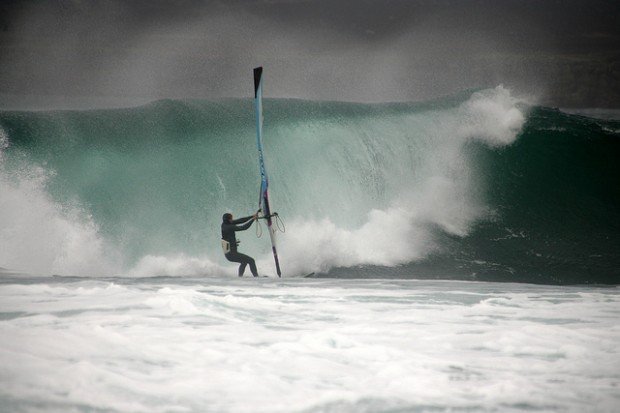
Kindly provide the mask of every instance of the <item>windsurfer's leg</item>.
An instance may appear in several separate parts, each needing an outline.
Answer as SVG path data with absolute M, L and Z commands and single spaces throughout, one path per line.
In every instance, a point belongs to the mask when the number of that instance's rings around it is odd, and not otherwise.
M 250 261 L 249 262 L 251 273 L 252 273 L 254 277 L 258 277 L 257 267 L 256 266 L 254 258 L 248 257 Z
M 249 264 L 251 272 L 254 277 L 258 277 L 257 266 L 256 268 L 255 260 L 251 257 L 247 255 L 238 253 L 239 258 L 243 260 L 242 262 L 243 270 L 244 271 L 247 264 Z M 241 272 L 241 268 L 240 266 L 240 270 Z
M 240 277 L 243 276 L 246 267 L 249 263 L 252 274 L 255 278 L 258 276 L 256 265 L 254 259 L 244 254 L 239 253 L 236 251 L 232 251 L 225 255 L 227 259 L 232 262 L 236 262 L 241 264 L 238 270 L 238 274 Z
M 240 264 L 238 271 L 238 276 L 241 277 L 242 277 L 245 271 L 247 264 L 248 263 L 244 262 Z
M 244 271 L 247 264 L 246 260 L 244 259 L 244 255 L 239 253 L 235 251 L 230 251 L 229 253 L 225 254 L 226 259 L 231 262 L 239 263 L 241 264 L 238 269 L 238 275 L 239 277 L 243 276 Z
M 257 266 L 256 268 L 255 260 L 251 257 L 247 255 L 239 253 L 237 253 L 238 256 L 241 261 L 243 268 L 243 272 L 244 271 L 247 264 L 249 264 L 251 272 L 254 277 L 258 277 Z M 242 271 L 241 267 L 240 266 L 240 271 Z

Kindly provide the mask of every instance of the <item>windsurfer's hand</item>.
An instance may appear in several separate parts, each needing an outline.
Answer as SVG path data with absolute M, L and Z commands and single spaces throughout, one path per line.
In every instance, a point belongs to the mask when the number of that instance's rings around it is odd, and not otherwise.
M 258 212 L 253 215 L 253 219 L 256 220 L 258 219 Z

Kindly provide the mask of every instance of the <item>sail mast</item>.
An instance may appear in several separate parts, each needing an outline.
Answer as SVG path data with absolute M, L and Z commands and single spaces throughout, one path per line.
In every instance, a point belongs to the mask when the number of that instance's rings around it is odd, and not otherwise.
M 263 141 L 262 128 L 263 122 L 262 99 L 262 77 L 263 67 L 258 67 L 254 69 L 254 84 L 255 100 L 254 98 L 256 125 L 257 143 L 261 181 L 261 185 L 259 199 L 259 207 L 262 211 L 263 215 L 267 221 L 268 229 L 272 246 L 272 251 L 278 276 L 281 277 L 281 273 L 277 251 L 275 233 L 276 229 L 273 223 L 273 215 L 270 208 L 268 192 L 268 177 L 265 166 L 263 152 Z

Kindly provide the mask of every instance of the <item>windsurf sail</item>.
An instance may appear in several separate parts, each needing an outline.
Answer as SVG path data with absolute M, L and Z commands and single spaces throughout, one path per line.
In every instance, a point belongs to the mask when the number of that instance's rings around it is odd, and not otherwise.
M 259 162 L 261 178 L 261 184 L 259 200 L 259 208 L 262 212 L 263 216 L 266 220 L 272 246 L 272 252 L 274 257 L 277 274 L 281 278 L 281 273 L 276 245 L 276 237 L 275 235 L 276 227 L 272 218 L 275 216 L 271 211 L 268 194 L 268 177 L 265 166 L 263 152 L 263 145 L 262 128 L 263 124 L 262 101 L 262 77 L 263 67 L 254 68 L 255 109 L 257 144 L 259 158 Z

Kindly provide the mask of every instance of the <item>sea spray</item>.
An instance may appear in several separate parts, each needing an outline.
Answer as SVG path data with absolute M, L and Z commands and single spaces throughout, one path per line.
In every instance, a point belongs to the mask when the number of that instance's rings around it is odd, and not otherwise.
M 344 146 L 334 153 L 342 158 L 326 167 L 338 168 L 332 171 L 330 181 L 335 193 L 351 194 L 352 188 L 360 193 L 375 192 L 366 203 L 354 202 L 365 196 L 359 196 L 345 204 L 351 209 L 348 213 L 367 211 L 361 225 L 347 229 L 347 220 L 333 222 L 328 211 L 321 220 L 312 220 L 299 216 L 289 225 L 290 233 L 282 244 L 283 255 L 292 257 L 292 272 L 297 273 L 328 270 L 333 267 L 346 267 L 364 265 L 394 266 L 421 259 L 439 247 L 435 238 L 437 227 L 450 234 L 462 237 L 467 235 L 473 223 L 489 216 L 489 210 L 478 198 L 480 189 L 471 169 L 471 161 L 464 149 L 467 143 L 474 140 L 496 147 L 513 143 L 525 120 L 523 113 L 516 106 L 518 102 L 504 87 L 475 93 L 470 98 L 452 109 L 393 115 L 388 120 L 369 117 L 356 123 L 364 125 L 354 136 L 350 136 L 349 128 L 330 127 L 316 134 L 326 140 L 342 144 L 342 136 L 349 138 L 347 145 L 356 149 L 348 151 Z M 373 173 L 371 187 L 365 182 L 366 175 L 352 176 L 350 171 L 358 172 L 364 161 Z M 353 159 L 350 152 L 366 154 L 365 160 Z M 304 180 L 317 188 L 322 186 L 310 176 Z M 373 139 L 364 139 L 369 131 L 374 131 Z M 383 202 L 377 203 L 371 198 L 379 198 Z M 339 210 L 340 204 L 335 202 L 334 207 Z M 336 136 L 328 136 L 335 131 Z M 368 210 L 368 205 L 376 207 Z M 317 196 L 323 196 L 322 190 Z
M 54 178 L 54 173 L 40 166 L 31 164 L 22 164 L 14 170 L 7 170 L 0 150 L 0 212 L 0 262 L 4 267 L 36 274 L 95 275 L 109 275 L 119 272 L 121 268 L 120 255 L 100 236 L 97 225 L 79 204 L 69 203 L 60 204 L 52 199 L 48 193 L 46 186 L 49 180 Z M 8 145 L 0 133 L 0 148 L 6 150 Z

